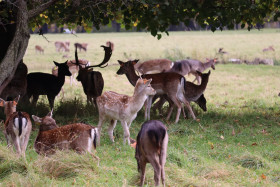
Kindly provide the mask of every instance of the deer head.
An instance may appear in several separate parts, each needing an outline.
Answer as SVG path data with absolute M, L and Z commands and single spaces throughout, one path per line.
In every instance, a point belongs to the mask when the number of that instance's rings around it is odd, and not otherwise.
M 217 62 L 217 58 L 212 59 L 208 59 L 207 57 L 206 62 L 207 63 L 211 63 L 211 67 L 214 71 L 215 69 L 215 63 Z
M 37 123 L 40 124 L 40 131 L 45 131 L 57 128 L 59 127 L 56 125 L 56 121 L 52 118 L 52 111 L 48 113 L 45 117 L 41 118 L 37 116 L 33 115 L 32 116 L 33 120 Z
M 120 68 L 117 72 L 118 75 L 122 75 L 128 72 L 133 71 L 134 71 L 134 67 L 133 67 L 139 60 L 140 59 L 136 59 L 132 61 L 128 61 L 127 63 L 121 62 L 123 61 L 118 60 L 118 62 L 120 66 Z M 130 65 L 131 63 L 132 65 L 132 66 Z
M 60 63 L 53 61 L 54 63 L 58 68 L 58 76 L 60 73 L 66 76 L 71 76 L 72 75 L 70 71 L 69 70 L 69 66 L 67 64 L 68 61 L 64 62 L 65 63 Z
M 16 107 L 20 98 L 20 95 L 18 96 L 13 100 L 11 101 L 5 101 L 4 99 L 0 98 L 0 107 L 4 107 L 6 118 L 7 119 L 9 115 L 10 115 L 15 112 L 16 112 Z

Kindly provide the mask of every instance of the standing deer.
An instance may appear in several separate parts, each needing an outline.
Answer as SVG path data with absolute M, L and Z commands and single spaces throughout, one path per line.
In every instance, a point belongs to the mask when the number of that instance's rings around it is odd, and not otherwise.
M 69 52 L 69 47 L 70 43 L 69 42 L 69 46 L 67 42 L 56 41 L 55 43 L 56 51 L 56 52 L 60 52 L 61 50 L 65 52 Z
M 167 59 L 153 59 L 155 60 L 150 60 L 140 63 L 136 63 L 134 69 L 135 67 L 135 70 L 140 72 L 142 74 L 149 74 L 160 73 L 165 72 L 171 69 L 174 63 L 171 61 Z
M 78 77 L 77 75 L 77 80 L 81 82 L 83 87 L 84 93 L 86 94 L 87 98 L 87 102 L 95 105 L 96 107 L 96 98 L 101 95 L 104 87 L 104 80 L 101 73 L 97 71 L 93 71 L 92 67 L 97 67 L 104 68 L 108 65 L 107 63 L 112 55 L 112 51 L 111 46 L 107 47 L 103 45 L 100 47 L 104 47 L 105 55 L 103 60 L 100 64 L 92 66 L 82 67 L 80 63 L 79 64 L 80 60 L 78 59 L 77 48 L 75 50 L 75 63 L 79 68 Z
M 16 112 L 16 106 L 19 99 L 19 95 L 17 98 L 12 101 L 6 101 L 0 98 L 0 106 L 5 108 L 6 120 L 4 126 L 4 134 L 6 138 L 8 146 L 9 147 L 14 146 L 18 155 L 23 155 L 25 158 L 25 153 L 26 149 L 29 139 L 32 127 L 32 124 L 30 118 L 28 114 L 24 112 Z
M 36 54 L 39 53 L 40 54 L 44 54 L 44 50 L 41 46 L 37 45 L 35 45 L 35 50 Z
M 150 86 L 152 79 L 146 80 L 148 79 L 139 79 L 136 83 L 133 96 L 129 96 L 121 94 L 116 93 L 111 91 L 106 92 L 97 98 L 97 104 L 99 113 L 98 132 L 99 136 L 97 141 L 99 146 L 100 142 L 101 129 L 103 124 L 106 119 L 110 120 L 111 123 L 108 129 L 108 133 L 110 138 L 112 142 L 114 142 L 113 131 L 115 127 L 118 119 L 121 123 L 123 128 L 124 134 L 124 145 L 127 141 L 130 146 L 130 136 L 129 129 L 133 120 L 137 117 L 137 113 L 142 107 L 146 99 L 150 96 L 156 94 L 155 90 Z
M 178 109 L 175 121 L 176 124 L 179 120 L 180 115 L 182 107 L 180 103 L 184 103 L 187 107 L 189 111 L 193 118 L 194 119 L 196 119 L 191 108 L 189 103 L 186 99 L 184 95 L 184 86 L 186 82 L 185 78 L 181 75 L 176 73 L 160 73 L 156 74 L 146 74 L 141 77 L 148 79 L 153 79 L 153 81 L 151 85 L 156 91 L 157 92 L 157 96 L 164 95 L 166 94 L 176 105 Z M 120 69 L 117 72 L 118 76 L 119 75 L 125 74 L 130 82 L 134 87 L 136 82 L 139 77 L 138 77 L 135 72 L 134 65 L 139 61 L 137 60 L 132 60 L 134 61 L 122 62 L 123 61 L 118 61 L 120 65 Z M 145 119 L 150 119 L 150 109 L 152 104 L 153 96 L 150 96 L 147 101 L 147 105 L 145 111 Z M 166 119 L 169 120 L 169 118 Z
M 79 49 L 80 53 L 82 49 L 83 50 L 86 52 L 87 50 L 88 43 L 74 43 L 74 47 Z
M 141 174 L 141 179 L 140 186 L 144 186 L 145 176 L 145 172 L 146 164 L 150 162 L 153 167 L 154 173 L 155 186 L 158 186 L 161 178 L 163 186 L 165 186 L 165 172 L 164 168 L 166 160 L 168 143 L 168 135 L 166 126 L 160 121 L 156 120 L 146 121 L 142 126 L 141 129 L 137 136 L 137 141 L 136 146 L 135 157 L 137 161 L 138 170 Z
M 1 94 L 0 97 L 4 99 L 4 100 L 8 100 L 8 98 L 14 98 L 20 95 L 25 95 L 27 87 L 27 75 L 28 71 L 27 66 L 23 63 L 22 59 L 21 61 L 17 67 L 17 68 L 13 77 L 9 84 L 7 85 Z
M 197 81 L 199 85 L 201 83 L 199 74 L 197 74 L 197 70 L 199 72 L 203 72 L 207 69 L 211 67 L 214 71 L 215 69 L 215 64 L 217 60 L 218 59 L 211 59 L 210 61 L 208 58 L 206 63 L 204 63 L 200 62 L 202 61 L 189 59 L 187 60 L 176 61 L 173 66 L 168 72 L 175 72 L 180 74 L 184 76 L 188 74 L 192 74 L 196 77 L 195 78 L 193 82 Z
M 32 115 L 34 121 L 40 124 L 39 132 L 35 141 L 34 146 L 35 150 L 38 154 L 47 156 L 55 153 L 56 149 L 62 150 L 69 149 L 73 150 L 80 154 L 82 153 L 89 152 L 95 159 L 99 160 L 99 158 L 92 153 L 92 149 L 96 150 L 96 144 L 97 132 L 95 127 L 86 124 L 80 123 L 76 123 L 67 125 L 60 127 L 57 126 L 56 121 L 52 117 L 52 112 L 49 112 L 46 116 L 42 118 Z
M 27 76 L 27 96 L 29 100 L 32 95 L 33 97 L 32 104 L 36 104 L 39 97 L 39 95 L 47 95 L 50 107 L 53 108 L 56 95 L 59 93 L 65 81 L 65 76 L 71 76 L 71 73 L 67 64 L 67 60 L 65 63 L 58 63 L 54 61 L 54 63 L 58 68 L 58 76 L 53 75 L 39 72 L 33 73 L 29 73 Z

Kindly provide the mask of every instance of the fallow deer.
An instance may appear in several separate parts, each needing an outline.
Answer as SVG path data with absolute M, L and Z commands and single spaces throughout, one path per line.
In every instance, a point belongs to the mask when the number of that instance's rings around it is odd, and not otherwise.
M 273 51 L 274 53 L 275 50 L 273 46 L 269 46 L 268 48 L 264 48 L 263 51 L 264 52 Z
M 39 97 L 39 95 L 47 95 L 48 100 L 51 108 L 53 108 L 56 95 L 59 93 L 65 81 L 65 76 L 71 76 L 71 73 L 67 64 L 67 60 L 65 63 L 58 63 L 54 61 L 54 64 L 59 67 L 58 68 L 58 76 L 57 76 L 50 74 L 38 72 L 33 73 L 29 73 L 27 76 L 27 96 L 29 100 L 32 95 L 33 97 L 32 104 L 36 104 Z
M 35 45 L 35 50 L 36 54 L 39 53 L 40 54 L 44 54 L 44 50 L 41 46 L 37 45 Z
M 146 121 L 142 126 L 141 129 L 137 136 L 136 149 L 135 153 L 135 157 L 137 161 L 138 170 L 141 175 L 141 179 L 140 186 L 144 186 L 145 176 L 145 172 L 146 164 L 150 162 L 153 167 L 154 173 L 155 186 L 158 186 L 161 179 L 163 186 L 165 186 L 165 172 L 164 168 L 166 161 L 168 142 L 168 135 L 166 126 L 160 121 L 156 120 Z
M 87 50 L 88 43 L 74 43 L 74 47 L 79 49 L 80 53 L 82 49 L 83 50 L 86 52 Z
M 168 72 L 175 72 L 180 74 L 184 76 L 188 74 L 192 74 L 196 77 L 195 78 L 193 82 L 197 81 L 199 85 L 200 83 L 200 77 L 197 73 L 197 71 L 199 72 L 203 72 L 207 69 L 211 67 L 214 71 L 215 69 L 215 64 L 217 61 L 217 59 L 207 59 L 207 61 L 206 63 L 202 63 L 202 62 L 198 60 L 189 59 L 187 60 L 176 61 L 173 66 Z
M 4 126 L 4 134 L 6 138 L 8 146 L 9 147 L 14 146 L 18 155 L 23 155 L 25 158 L 25 153 L 26 149 L 29 139 L 32 127 L 32 124 L 30 118 L 28 114 L 24 112 L 16 112 L 16 106 L 19 99 L 19 95 L 17 98 L 12 101 L 6 101 L 0 98 L 0 106 L 4 107 L 6 116 L 6 120 Z
M 59 128 L 56 122 L 52 117 L 52 112 L 49 112 L 46 116 L 42 118 L 32 115 L 34 121 L 40 124 L 40 126 L 38 134 L 34 144 L 35 151 L 39 154 L 48 156 L 55 153 L 56 149 L 61 150 L 70 149 L 75 151 L 80 154 L 82 153 L 89 152 L 95 159 L 99 160 L 99 158 L 92 153 L 92 149 L 96 150 L 96 144 L 97 132 L 96 128 L 90 125 L 85 124 L 81 123 L 77 123 L 66 125 Z
M 9 84 L 7 85 L 1 94 L 0 97 L 4 99 L 4 100 L 8 100 L 8 98 L 14 98 L 21 94 L 21 96 L 25 95 L 27 86 L 27 75 L 28 71 L 27 66 L 23 63 L 22 59 L 21 61 L 17 67 L 17 68 L 13 77 Z
M 107 47 L 103 45 L 100 47 L 104 47 L 105 55 L 103 61 L 99 64 L 98 65 L 82 67 L 80 63 L 79 64 L 80 60 L 78 59 L 77 48 L 75 50 L 75 63 L 79 68 L 78 77 L 77 75 L 77 80 L 81 82 L 83 87 L 84 93 L 86 94 L 88 103 L 90 102 L 96 106 L 96 98 L 101 95 L 104 87 L 104 80 L 101 73 L 97 71 L 93 71 L 92 67 L 97 67 L 104 68 L 108 65 L 107 62 L 109 61 L 112 54 L 112 50 L 111 46 Z
M 140 63 L 136 63 L 134 68 L 139 72 L 142 74 L 149 74 L 160 73 L 165 72 L 172 68 L 173 64 L 173 62 L 167 59 L 153 59 L 155 60 L 150 60 Z
M 191 108 L 189 103 L 186 99 L 184 95 L 184 86 L 186 81 L 184 77 L 182 75 L 175 73 L 160 73 L 156 74 L 146 74 L 141 76 L 144 78 L 149 79 L 153 79 L 151 85 L 156 91 L 158 96 L 159 95 L 168 95 L 169 98 L 175 103 L 178 108 L 176 117 L 175 122 L 176 124 L 179 120 L 179 118 L 181 111 L 181 107 L 182 109 L 181 103 L 184 103 L 187 107 L 189 111 L 193 118 L 194 119 L 196 119 Z M 130 82 L 134 87 L 136 82 L 139 77 L 135 72 L 134 66 L 138 61 L 139 60 L 134 60 L 126 62 L 118 61 L 120 65 L 120 69 L 117 72 L 118 76 L 119 75 L 125 74 Z M 153 96 L 150 96 L 147 101 L 147 105 L 145 111 L 145 119 L 150 119 L 150 110 L 152 103 Z
M 133 96 L 129 96 L 121 94 L 116 93 L 111 91 L 106 92 L 97 98 L 97 104 L 99 113 L 98 132 L 99 136 L 97 141 L 99 146 L 100 142 L 101 129 L 105 120 L 110 120 L 111 123 L 108 129 L 108 133 L 110 138 L 112 142 L 114 142 L 113 131 L 115 127 L 118 119 L 120 121 L 124 132 L 124 144 L 128 143 L 130 146 L 130 134 L 129 129 L 133 120 L 137 117 L 137 113 L 142 107 L 146 99 L 150 96 L 156 94 L 155 90 L 150 86 L 152 79 L 146 80 L 148 79 L 139 79 L 136 83 Z
M 56 52 L 64 51 L 62 52 L 69 52 L 69 47 L 67 43 L 59 41 L 57 41 L 55 42 Z

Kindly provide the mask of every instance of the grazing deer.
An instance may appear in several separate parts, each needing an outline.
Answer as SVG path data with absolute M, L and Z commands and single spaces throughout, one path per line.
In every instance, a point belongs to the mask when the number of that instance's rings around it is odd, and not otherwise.
M 41 46 L 37 45 L 35 45 L 35 50 L 36 54 L 39 53 L 40 54 L 44 54 L 44 50 Z
M 176 61 L 173 66 L 168 72 L 175 72 L 180 74 L 184 76 L 188 74 L 192 74 L 196 77 L 195 78 L 193 82 L 197 81 L 199 85 L 200 83 L 200 77 L 197 71 L 199 72 L 203 72 L 207 69 L 211 67 L 214 71 L 215 69 L 215 64 L 217 60 L 218 59 L 211 59 L 210 61 L 208 58 L 206 63 L 202 63 L 202 62 L 198 60 L 189 59 L 187 60 Z
M 274 53 L 275 50 L 273 46 L 269 46 L 268 48 L 264 48 L 263 51 L 264 52 L 273 51 Z
M 80 63 L 80 60 L 78 59 L 77 48 L 75 50 L 75 65 L 79 67 L 79 71 L 78 73 L 77 80 L 81 82 L 83 87 L 84 93 L 86 94 L 87 98 L 87 102 L 93 104 L 97 107 L 96 102 L 96 98 L 101 95 L 104 87 L 104 80 L 101 73 L 97 71 L 93 71 L 92 67 L 97 67 L 104 68 L 108 65 L 107 63 L 110 59 L 112 52 L 111 46 L 107 47 L 103 45 L 100 47 L 104 47 L 105 55 L 103 60 L 100 64 L 92 66 L 82 67 Z
M 56 121 L 52 117 L 52 112 L 49 112 L 46 116 L 42 118 L 32 115 L 34 121 L 40 124 L 40 126 L 38 134 L 34 144 L 35 151 L 39 154 L 48 156 L 55 153 L 56 149 L 62 150 L 69 149 L 73 150 L 80 154 L 82 153 L 89 152 L 95 159 L 99 160 L 99 158 L 92 153 L 92 149 L 96 150 L 96 144 L 97 132 L 96 128 L 90 125 L 85 124 L 81 123 L 76 123 L 67 125 L 60 127 L 57 126 Z
M 160 121 L 156 120 L 146 121 L 142 126 L 141 129 L 137 136 L 136 149 L 135 153 L 135 157 L 137 161 L 138 170 L 141 175 L 141 179 L 140 186 L 144 186 L 145 176 L 145 172 L 146 164 L 150 162 L 153 167 L 154 173 L 155 186 L 158 186 L 161 178 L 163 186 L 165 186 L 165 172 L 164 168 L 166 161 L 168 142 L 168 135 L 166 126 Z
M 176 124 L 179 120 L 179 118 L 181 111 L 181 107 L 182 109 L 181 103 L 184 103 L 187 107 L 189 111 L 193 118 L 194 119 L 196 119 L 191 108 L 189 103 L 186 99 L 184 95 L 184 86 L 186 81 L 184 77 L 182 75 L 175 73 L 159 73 L 157 74 L 146 74 L 141 77 L 148 79 L 152 78 L 151 79 L 154 81 L 150 84 L 156 91 L 158 96 L 159 95 L 168 95 L 169 98 L 175 103 L 178 108 L 176 117 L 175 122 Z M 134 87 L 136 82 L 139 77 L 138 77 L 135 72 L 134 65 L 140 60 L 134 60 L 126 62 L 118 61 L 120 65 L 120 69 L 117 72 L 118 76 L 119 75 L 125 74 L 130 82 Z M 147 101 L 147 105 L 145 111 L 145 119 L 150 119 L 150 109 L 152 104 L 153 96 L 150 96 Z M 169 120 L 169 118 L 166 119 Z
M 29 100 L 32 95 L 33 97 L 32 104 L 36 104 L 39 97 L 39 95 L 47 95 L 48 100 L 51 108 L 53 108 L 56 95 L 59 93 L 65 81 L 65 76 L 71 76 L 71 73 L 67 64 L 67 60 L 65 63 L 58 63 L 54 61 L 54 63 L 58 68 L 58 76 L 55 76 L 51 74 L 43 73 L 39 72 L 33 73 L 29 73 L 27 76 L 27 96 Z
M 5 88 L 1 94 L 0 97 L 6 100 L 9 98 L 14 98 L 18 96 L 19 95 L 25 95 L 27 86 L 27 75 L 28 71 L 27 66 L 23 63 L 22 59 L 21 61 L 18 65 L 14 75 L 12 79 L 8 85 Z
M 74 43 L 74 47 L 79 49 L 80 53 L 82 49 L 83 50 L 86 52 L 87 50 L 88 43 Z
M 136 63 L 135 66 L 135 70 L 140 72 L 142 74 L 149 74 L 160 73 L 165 72 L 172 68 L 173 64 L 173 62 L 167 59 L 153 59 L 155 60 L 150 60 L 140 63 Z
M 146 80 L 148 79 L 139 79 L 136 83 L 133 96 L 129 96 L 121 94 L 116 93 L 111 91 L 106 92 L 97 98 L 97 104 L 99 113 L 98 132 L 99 135 L 98 140 L 98 145 L 100 144 L 100 140 L 101 130 L 103 124 L 106 119 L 110 120 L 111 123 L 108 129 L 108 133 L 110 138 L 112 142 L 114 142 L 113 131 L 115 127 L 118 119 L 121 123 L 123 128 L 124 134 L 124 144 L 128 143 L 130 146 L 130 136 L 129 129 L 133 120 L 137 117 L 137 113 L 142 107 L 146 99 L 150 96 L 156 94 L 155 90 L 150 86 L 152 79 Z
M 55 42 L 56 52 L 60 52 L 62 50 L 64 52 L 69 52 L 69 48 L 68 44 L 65 43 L 60 41 L 57 41 Z M 69 44 L 70 46 L 70 43 Z
M 20 96 L 17 97 L 17 98 L 12 101 L 6 101 L 0 98 L 0 106 L 5 108 L 6 120 L 4 126 L 4 134 L 6 138 L 8 146 L 9 147 L 14 146 L 18 155 L 23 155 L 25 158 L 25 153 L 26 149 L 29 139 L 32 127 L 32 124 L 30 118 L 28 114 L 24 112 L 16 112 L 16 106 L 18 102 Z

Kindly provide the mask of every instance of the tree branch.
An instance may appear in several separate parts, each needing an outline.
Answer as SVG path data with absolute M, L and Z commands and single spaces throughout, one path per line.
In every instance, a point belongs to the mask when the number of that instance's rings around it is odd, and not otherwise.
M 53 4 L 57 2 L 59 0 L 52 0 L 48 1 L 49 2 L 43 4 L 40 6 L 33 9 L 28 12 L 28 18 L 31 19 L 39 14 L 43 12 L 47 9 Z

